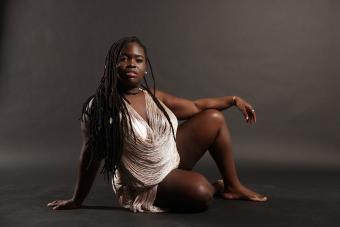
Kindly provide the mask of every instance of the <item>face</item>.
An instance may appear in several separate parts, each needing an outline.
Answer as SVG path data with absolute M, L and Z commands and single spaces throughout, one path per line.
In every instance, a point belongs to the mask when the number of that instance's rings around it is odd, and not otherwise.
M 118 68 L 118 81 L 123 85 L 128 88 L 140 87 L 139 86 L 144 77 L 146 69 L 146 59 L 145 54 L 143 48 L 139 44 L 135 42 L 130 42 L 132 43 L 128 43 L 126 47 L 122 49 L 121 54 L 118 59 L 117 70 Z

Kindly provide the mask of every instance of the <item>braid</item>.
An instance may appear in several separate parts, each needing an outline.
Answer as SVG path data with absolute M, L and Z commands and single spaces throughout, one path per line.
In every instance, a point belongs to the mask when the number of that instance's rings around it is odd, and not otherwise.
M 87 167 L 88 168 L 93 159 L 100 160 L 104 159 L 104 165 L 100 172 L 109 181 L 110 175 L 114 181 L 114 176 L 120 162 L 124 148 L 124 140 L 125 136 L 129 136 L 128 129 L 129 131 L 128 123 L 131 129 L 133 128 L 130 114 L 123 100 L 124 96 L 120 95 L 118 87 L 119 86 L 117 77 L 118 73 L 116 66 L 119 61 L 119 57 L 123 48 L 130 42 L 137 42 L 144 50 L 146 60 L 151 71 L 154 87 L 152 93 L 144 76 L 145 86 L 141 85 L 151 96 L 159 108 L 164 114 L 171 126 L 174 139 L 175 137 L 173 126 L 167 113 L 159 101 L 155 96 L 155 80 L 150 61 L 148 57 L 146 48 L 136 36 L 122 38 L 113 43 L 109 50 L 105 59 L 105 63 L 104 72 L 99 85 L 95 93 L 86 99 L 83 105 L 80 120 L 88 123 L 89 139 L 86 144 L 90 147 L 91 158 Z M 136 141 L 136 136 L 133 130 L 131 130 L 135 141 Z

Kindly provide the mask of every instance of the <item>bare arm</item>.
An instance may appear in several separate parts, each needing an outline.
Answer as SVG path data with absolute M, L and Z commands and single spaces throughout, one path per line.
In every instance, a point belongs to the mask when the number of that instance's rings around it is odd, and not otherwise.
M 226 96 L 218 97 L 204 98 L 193 100 L 177 97 L 168 93 L 156 89 L 156 97 L 162 101 L 168 107 L 173 111 L 177 118 L 181 120 L 185 120 L 190 118 L 196 114 L 206 109 L 214 109 L 223 110 L 228 108 L 234 105 L 242 112 L 245 119 L 247 123 L 256 123 L 256 115 L 254 111 L 252 106 L 247 102 L 241 98 L 237 96 Z
M 88 131 L 86 126 L 84 122 L 82 120 L 81 124 L 81 128 L 83 139 L 83 143 L 79 162 L 78 171 L 77 182 L 74 190 L 74 194 L 72 199 L 78 204 L 82 204 L 82 203 L 89 192 L 92 185 L 96 176 L 101 163 L 102 162 L 95 159 L 94 158 L 91 162 L 90 158 L 91 154 L 90 153 L 90 146 L 85 144 L 88 142 L 89 138 Z
M 223 97 L 219 97 L 205 98 L 197 99 L 193 101 L 200 111 L 207 109 L 213 108 L 214 109 L 223 110 L 229 108 L 229 107 L 234 105 L 233 96 L 221 96 Z
M 84 121 L 81 121 L 81 130 L 83 141 L 79 162 L 78 169 L 77 180 L 72 199 L 64 200 L 55 200 L 46 206 L 53 207 L 54 210 L 59 209 L 70 209 L 79 208 L 88 194 L 96 176 L 101 163 L 102 162 L 94 159 L 91 162 L 90 157 L 90 146 L 85 144 L 89 141 L 88 127 L 89 123 L 86 124 Z

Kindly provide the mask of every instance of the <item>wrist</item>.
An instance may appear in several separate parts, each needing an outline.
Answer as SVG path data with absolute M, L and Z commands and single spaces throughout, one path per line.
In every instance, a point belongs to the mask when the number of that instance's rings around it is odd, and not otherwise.
M 79 206 L 81 206 L 82 202 L 81 200 L 77 199 L 74 197 L 71 198 L 71 199 L 73 202 L 74 203 Z
M 233 96 L 232 99 L 232 105 L 236 105 L 236 100 L 237 96 Z

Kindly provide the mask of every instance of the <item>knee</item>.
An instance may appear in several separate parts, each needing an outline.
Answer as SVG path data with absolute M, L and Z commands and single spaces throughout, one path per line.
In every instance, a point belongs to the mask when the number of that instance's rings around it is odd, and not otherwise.
M 222 112 L 216 109 L 207 109 L 203 111 L 204 113 L 210 121 L 215 121 L 220 123 L 225 121 L 225 118 Z
M 197 211 L 202 211 L 208 209 L 213 198 L 213 193 L 212 189 L 208 183 L 204 182 L 195 182 L 197 183 L 193 184 L 193 187 L 191 191 L 191 197 L 193 206 L 192 208 Z
M 213 196 L 210 188 L 205 185 L 199 185 L 197 189 L 196 190 L 195 197 L 196 204 L 196 208 L 199 210 L 204 210 L 208 208 L 213 198 Z

